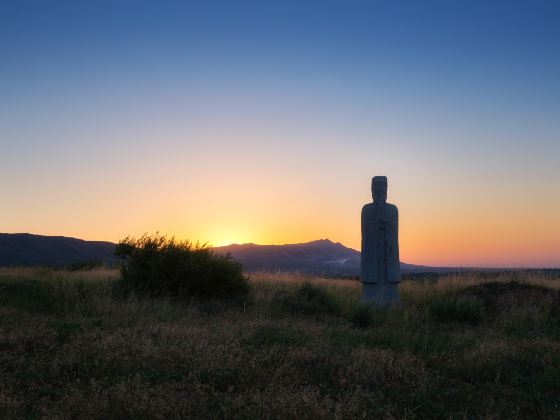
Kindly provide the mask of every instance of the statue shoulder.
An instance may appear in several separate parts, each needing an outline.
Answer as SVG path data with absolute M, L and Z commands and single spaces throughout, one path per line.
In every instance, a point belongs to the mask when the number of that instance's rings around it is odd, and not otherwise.
M 395 205 L 388 203 L 387 204 L 387 208 L 390 213 L 394 215 L 398 215 L 398 209 Z
M 389 203 L 387 203 L 387 207 L 391 209 L 391 211 L 398 211 L 397 207 L 396 206 L 396 205 Z
M 374 203 L 366 203 L 362 208 L 362 214 L 363 214 L 370 211 L 375 207 Z

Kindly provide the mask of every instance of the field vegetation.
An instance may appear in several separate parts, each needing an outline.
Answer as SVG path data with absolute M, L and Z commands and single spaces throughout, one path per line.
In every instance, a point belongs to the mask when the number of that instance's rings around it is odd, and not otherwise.
M 359 303 L 360 283 L 284 274 L 256 273 L 249 275 L 249 298 L 242 300 L 190 298 L 179 301 L 166 297 L 117 296 L 113 291 L 122 274 L 117 270 L 65 271 L 17 268 L 0 270 L 0 418 L 120 419 L 132 418 L 555 418 L 560 411 L 560 281 L 552 278 L 517 274 L 482 278 L 472 273 L 432 281 L 411 280 L 401 283 L 402 306 L 386 310 L 374 310 Z
M 114 285 L 114 292 L 122 297 L 133 295 L 156 297 L 165 297 L 179 301 L 188 300 L 194 296 L 201 298 L 222 298 L 244 300 L 249 289 L 240 264 L 228 255 L 221 255 L 214 252 L 205 244 L 194 244 L 188 241 L 181 241 L 156 234 L 151 236 L 145 235 L 139 238 L 127 237 L 116 245 L 116 255 L 124 260 L 121 266 L 121 277 Z

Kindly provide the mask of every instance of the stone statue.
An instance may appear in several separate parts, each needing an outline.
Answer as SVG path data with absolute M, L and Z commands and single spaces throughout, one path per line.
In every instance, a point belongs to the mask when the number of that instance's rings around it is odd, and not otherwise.
M 399 303 L 400 262 L 399 257 L 398 234 L 398 211 L 396 206 L 386 202 L 387 196 L 387 178 L 383 176 L 375 176 L 372 180 L 372 194 L 374 202 L 364 205 L 361 214 L 361 231 L 362 235 L 361 250 L 361 266 L 362 300 L 367 303 L 371 303 L 384 307 Z

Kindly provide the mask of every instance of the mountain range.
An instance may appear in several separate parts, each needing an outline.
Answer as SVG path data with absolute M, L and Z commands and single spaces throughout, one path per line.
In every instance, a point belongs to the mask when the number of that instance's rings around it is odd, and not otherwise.
M 214 248 L 216 252 L 223 254 L 229 254 L 235 259 L 241 262 L 246 270 L 264 270 L 297 271 L 345 275 L 358 275 L 360 268 L 360 252 L 353 249 L 326 239 L 322 239 L 304 243 L 279 245 L 235 244 Z M 401 262 L 401 271 L 406 272 L 421 272 L 434 271 L 434 268 L 404 263 Z
M 246 270 L 266 270 L 295 271 L 342 275 L 358 275 L 360 265 L 360 252 L 326 239 L 322 239 L 305 243 L 278 245 L 236 244 L 213 248 L 219 254 L 229 254 L 243 265 Z M 100 241 L 90 241 L 60 236 L 44 236 L 25 233 L 19 234 L 0 233 L 0 266 L 58 266 L 94 262 L 113 264 L 118 261 L 114 254 L 115 243 Z M 436 271 L 436 268 L 401 263 L 402 272 L 421 272 Z
M 74 238 L 59 236 L 44 236 L 25 233 L 15 234 L 0 233 L 0 266 L 56 266 L 78 264 L 88 262 L 95 262 L 111 263 L 117 261 L 114 254 L 115 244 L 110 242 L 96 241 L 87 241 Z

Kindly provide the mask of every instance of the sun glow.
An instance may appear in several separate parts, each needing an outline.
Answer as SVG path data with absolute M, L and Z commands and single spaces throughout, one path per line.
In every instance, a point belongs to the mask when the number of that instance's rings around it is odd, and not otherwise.
M 221 247 L 221 246 L 225 246 L 233 244 L 240 244 L 248 242 L 249 241 L 241 241 L 233 239 L 223 239 L 211 243 L 212 246 Z
M 251 242 L 255 242 L 247 232 L 235 231 L 235 229 L 227 229 L 222 231 L 217 231 L 215 235 L 211 235 L 209 241 L 208 240 L 209 245 L 218 247 L 219 246 L 224 246 L 234 244 L 242 244 Z

